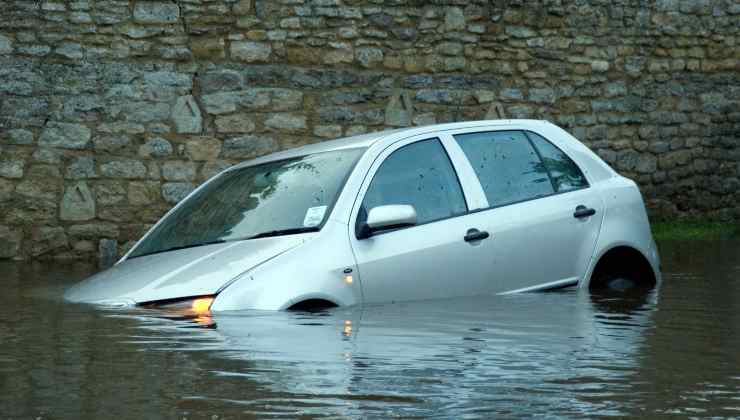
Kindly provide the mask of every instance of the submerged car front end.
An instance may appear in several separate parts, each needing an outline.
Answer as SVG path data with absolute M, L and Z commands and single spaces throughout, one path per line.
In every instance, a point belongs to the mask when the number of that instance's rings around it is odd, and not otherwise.
M 130 306 L 137 305 L 152 306 L 173 304 L 215 296 L 246 272 L 282 254 L 311 240 L 317 233 L 301 234 L 208 245 L 126 259 L 113 267 L 97 274 L 68 290 L 65 296 L 69 301 L 115 306 Z

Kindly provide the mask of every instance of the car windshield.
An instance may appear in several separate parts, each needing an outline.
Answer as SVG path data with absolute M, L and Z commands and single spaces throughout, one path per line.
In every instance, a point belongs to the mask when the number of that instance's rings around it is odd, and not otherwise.
M 328 216 L 351 170 L 365 149 L 354 148 L 336 151 L 319 153 L 230 170 L 223 173 L 199 190 L 162 221 L 130 254 L 129 258 L 173 250 L 224 242 L 299 233 L 319 230 Z

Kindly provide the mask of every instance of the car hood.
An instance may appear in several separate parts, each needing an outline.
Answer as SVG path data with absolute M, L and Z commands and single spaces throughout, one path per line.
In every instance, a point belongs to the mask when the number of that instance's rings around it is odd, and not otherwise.
M 117 305 L 132 305 L 138 303 L 195 296 L 215 294 L 239 275 L 315 237 L 315 233 L 302 234 L 223 243 L 154 254 L 125 260 L 107 270 L 94 275 L 66 292 L 65 297 L 68 301 Z

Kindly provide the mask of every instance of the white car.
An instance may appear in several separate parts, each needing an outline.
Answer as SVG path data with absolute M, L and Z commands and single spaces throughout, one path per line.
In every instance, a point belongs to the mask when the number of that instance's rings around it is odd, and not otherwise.
M 69 301 L 116 305 L 138 305 L 208 312 L 248 309 L 283 310 L 534 291 L 573 286 L 584 288 L 651 288 L 660 280 L 659 259 L 642 198 L 636 183 L 619 175 L 579 141 L 550 122 L 533 120 L 504 120 L 457 123 L 387 131 L 320 143 L 275 153 L 234 166 L 207 181 L 171 210 L 114 267 L 93 276 L 65 293 Z

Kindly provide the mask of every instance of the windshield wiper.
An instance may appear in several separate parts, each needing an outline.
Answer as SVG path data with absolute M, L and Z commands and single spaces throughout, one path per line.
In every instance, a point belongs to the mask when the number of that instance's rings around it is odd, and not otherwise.
M 316 232 L 320 230 L 318 227 L 305 227 L 301 228 L 297 228 L 274 230 L 260 233 L 248 237 L 226 240 L 222 239 L 191 244 L 182 246 L 178 246 L 152 252 L 129 257 L 129 259 L 155 254 L 189 248 L 221 243 L 261 238 L 278 236 L 312 232 Z
M 254 239 L 261 238 L 278 236 L 296 234 L 310 232 L 316 232 L 320 230 L 318 227 L 304 227 L 302 228 L 296 228 L 275 230 L 259 233 L 255 235 L 250 236 L 243 239 Z
M 134 258 L 155 254 L 167 252 L 177 250 L 202 246 L 223 243 L 227 240 L 220 239 L 218 240 L 208 241 L 186 245 L 173 247 L 144 254 L 129 257 L 129 259 Z

